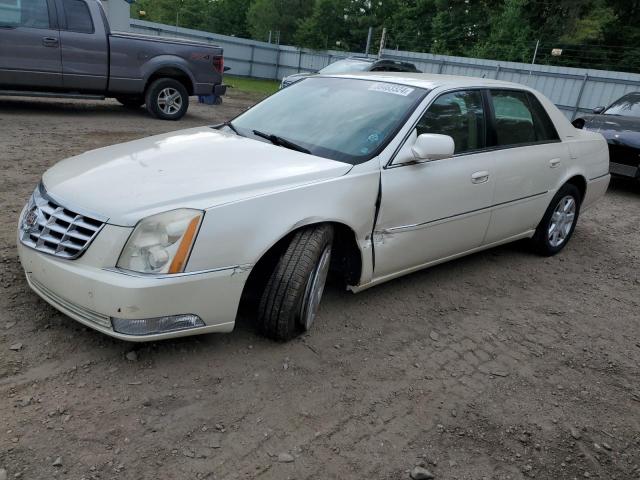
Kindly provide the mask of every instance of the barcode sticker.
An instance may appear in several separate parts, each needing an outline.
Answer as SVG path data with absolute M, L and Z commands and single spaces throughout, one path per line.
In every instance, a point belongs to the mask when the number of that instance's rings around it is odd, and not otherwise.
M 411 94 L 414 90 L 414 88 L 409 87 L 401 85 L 385 83 L 376 83 L 371 85 L 368 90 L 386 93 L 403 96 L 407 96 Z

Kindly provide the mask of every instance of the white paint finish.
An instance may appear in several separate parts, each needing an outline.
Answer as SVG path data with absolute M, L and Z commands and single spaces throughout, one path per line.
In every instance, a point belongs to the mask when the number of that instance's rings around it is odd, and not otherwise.
M 490 173 L 485 183 L 474 183 L 472 176 L 479 171 L 493 172 L 494 159 L 492 151 L 477 154 L 461 155 L 446 159 L 406 165 L 394 166 L 382 172 L 382 201 L 377 225 L 375 279 L 417 264 L 421 264 L 481 246 L 490 218 L 490 209 L 494 196 L 495 182 Z M 412 136 L 403 149 L 411 148 Z M 404 158 L 404 151 L 397 156 Z
M 557 182 L 559 177 L 563 177 L 564 170 L 569 158 L 569 152 L 567 146 L 561 142 L 506 149 L 493 151 L 496 188 L 493 204 L 498 206 L 493 212 L 485 243 L 491 243 L 536 227 L 548 206 L 550 200 L 558 187 Z M 553 168 L 551 160 L 559 160 L 559 165 Z
M 97 150 L 59 163 L 44 175 L 44 185 L 63 205 L 83 211 L 93 211 L 111 219 L 83 256 L 75 261 L 62 260 L 19 246 L 22 263 L 29 275 L 69 302 L 103 315 L 137 318 L 190 313 L 201 316 L 207 326 L 203 329 L 142 338 L 116 334 L 56 305 L 72 317 L 109 335 L 137 341 L 232 329 L 240 297 L 251 267 L 278 241 L 299 227 L 322 222 L 338 222 L 352 230 L 363 261 L 359 285 L 351 287 L 354 292 L 411 272 L 496 245 L 531 236 L 554 192 L 571 177 L 578 175 L 588 180 L 585 209 L 603 195 L 609 182 L 607 145 L 602 135 L 575 130 L 548 100 L 534 92 L 548 111 L 561 137 L 561 143 L 460 155 L 441 160 L 417 162 L 412 149 L 417 138 L 412 126 L 438 94 L 458 88 L 521 86 L 488 80 L 426 75 L 367 74 L 379 80 L 433 89 L 380 156 L 356 167 L 205 128 L 191 129 Z M 112 271 L 134 224 L 146 216 L 175 208 L 198 208 L 206 212 L 186 269 L 188 275 L 160 278 Z M 373 238 L 375 206 L 380 184 L 382 202 Z M 396 162 L 385 169 L 397 153 Z
M 128 226 L 133 226 L 143 217 L 177 208 L 205 209 L 214 206 L 344 175 L 351 169 L 351 165 L 284 149 L 264 142 L 221 132 L 207 127 L 199 127 L 147 138 L 95 150 L 60 162 L 44 174 L 43 181 L 48 192 L 66 206 L 76 205 L 109 218 L 109 223 Z

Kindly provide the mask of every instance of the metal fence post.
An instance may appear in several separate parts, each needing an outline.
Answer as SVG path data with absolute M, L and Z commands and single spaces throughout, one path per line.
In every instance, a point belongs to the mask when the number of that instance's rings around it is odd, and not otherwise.
M 496 68 L 496 71 L 494 79 L 496 79 L 497 80 L 499 76 L 501 69 L 501 65 L 498 64 Z
M 440 64 L 439 67 L 438 72 L 436 73 L 441 74 L 444 69 L 444 68 L 446 64 L 446 60 L 443 59 Z
M 301 71 L 302 52 L 302 49 L 299 49 L 298 52 L 298 59 L 297 72 L 300 73 Z
M 575 108 L 572 117 L 572 121 L 574 120 L 579 110 L 580 106 L 581 99 L 583 95 L 586 85 L 588 81 L 589 77 L 588 73 L 585 73 L 584 77 L 579 93 L 575 106 Z
M 253 68 L 255 49 L 255 45 L 252 44 L 251 47 L 251 53 L 249 63 L 249 75 L 247 76 L 252 77 L 253 75 Z
M 279 45 L 278 44 L 277 51 L 277 52 L 275 64 L 275 78 L 277 81 L 278 77 L 280 64 L 281 50 Z

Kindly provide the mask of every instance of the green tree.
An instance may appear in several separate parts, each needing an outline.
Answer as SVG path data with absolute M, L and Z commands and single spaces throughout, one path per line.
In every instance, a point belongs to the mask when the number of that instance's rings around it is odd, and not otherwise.
M 267 40 L 270 30 L 274 36 L 279 30 L 280 34 L 280 43 L 286 44 L 292 43 L 300 20 L 306 18 L 311 12 L 313 8 L 313 4 L 307 0 L 254 0 L 249 9 L 247 15 L 247 21 L 249 26 L 249 30 L 254 39 L 263 40 Z

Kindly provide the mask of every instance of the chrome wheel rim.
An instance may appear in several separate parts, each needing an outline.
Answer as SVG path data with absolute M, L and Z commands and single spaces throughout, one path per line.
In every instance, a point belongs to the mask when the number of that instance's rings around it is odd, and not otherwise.
M 174 88 L 169 87 L 162 89 L 158 96 L 158 106 L 162 112 L 168 115 L 173 115 L 180 111 L 182 107 L 182 98 L 179 91 Z
M 303 304 L 301 324 L 305 331 L 310 329 L 315 319 L 323 293 L 329 270 L 331 253 L 331 246 L 327 245 L 323 251 L 318 262 L 307 283 L 303 300 Z
M 575 221 L 576 213 L 576 203 L 575 198 L 569 195 L 562 198 L 557 205 L 551 217 L 548 229 L 548 241 L 551 246 L 555 248 L 561 246 L 566 240 L 570 233 Z

